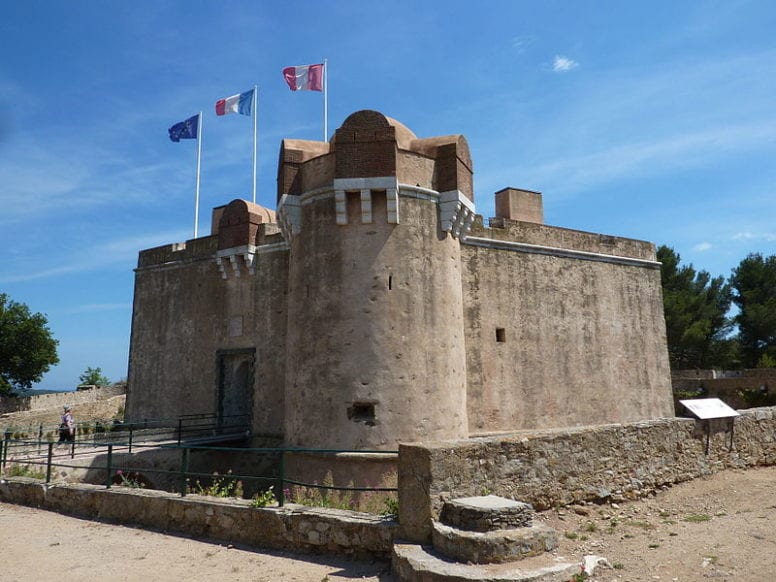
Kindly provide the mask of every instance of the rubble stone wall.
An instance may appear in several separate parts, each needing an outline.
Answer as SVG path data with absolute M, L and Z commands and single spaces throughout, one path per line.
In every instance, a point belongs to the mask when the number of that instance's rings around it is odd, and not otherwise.
M 193 495 L 182 497 L 162 491 L 117 487 L 109 489 L 97 485 L 79 484 L 59 484 L 47 486 L 39 481 L 26 478 L 0 480 L 0 501 L 36 507 L 82 517 L 153 528 L 161 531 L 185 533 L 192 536 L 246 545 L 315 553 L 332 553 L 352 555 L 356 557 L 385 559 L 389 557 L 397 525 L 393 519 L 363 513 L 327 508 L 312 508 L 295 505 L 261 508 L 250 507 L 248 500 L 219 499 Z
M 437 519 L 445 499 L 491 494 L 530 503 L 537 509 L 589 501 L 601 503 L 643 497 L 667 486 L 730 468 L 776 465 L 776 407 L 745 410 L 735 419 L 733 449 L 729 449 L 728 420 L 712 421 L 707 455 L 705 424 L 692 419 L 671 418 L 633 423 L 514 433 L 506 435 L 437 443 L 401 445 L 399 457 L 399 496 L 402 537 L 419 541 L 429 539 L 432 519 Z

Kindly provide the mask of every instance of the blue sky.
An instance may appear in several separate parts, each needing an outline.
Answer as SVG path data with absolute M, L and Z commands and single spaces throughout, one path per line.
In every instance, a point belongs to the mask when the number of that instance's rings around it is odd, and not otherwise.
M 0 233 L 0 291 L 48 316 L 62 362 L 48 373 L 38 388 L 72 388 L 85 368 L 100 366 L 111 380 L 126 378 L 135 264 L 139 250 L 192 237 L 196 141 L 169 142 L 166 128 L 202 110 L 204 114 L 199 235 L 209 232 L 210 208 L 251 196 L 251 119 L 240 115 L 214 116 L 215 100 L 259 86 L 259 203 L 274 209 L 278 149 L 281 138 L 322 139 L 322 103 L 320 93 L 288 91 L 280 75 L 283 66 L 329 61 L 329 134 L 357 109 L 376 109 L 403 122 L 420 137 L 461 133 L 469 140 L 474 162 L 477 211 L 492 217 L 494 192 L 509 185 L 543 192 L 547 224 L 644 239 L 675 247 L 685 262 L 724 276 L 749 252 L 776 253 L 776 5 L 769 2 L 487 1 L 268 1 L 68 2 L 34 0 L 6 3 L 0 23 Z

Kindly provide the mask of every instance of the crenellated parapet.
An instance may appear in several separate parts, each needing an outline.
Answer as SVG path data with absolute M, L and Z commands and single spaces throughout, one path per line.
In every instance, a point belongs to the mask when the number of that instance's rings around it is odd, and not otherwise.
M 329 143 L 298 140 L 284 140 L 280 155 L 278 175 L 278 217 L 285 240 L 289 242 L 305 227 L 303 207 L 322 199 L 333 198 L 336 225 L 344 226 L 356 222 L 371 224 L 376 220 L 374 200 L 376 195 L 385 196 L 385 221 L 389 224 L 402 224 L 400 198 L 423 199 L 437 204 L 439 229 L 457 239 L 465 238 L 474 218 L 472 161 L 467 142 L 461 134 L 420 139 L 403 124 L 378 112 L 366 110 L 354 113 L 347 118 Z M 355 197 L 359 206 L 354 218 Z

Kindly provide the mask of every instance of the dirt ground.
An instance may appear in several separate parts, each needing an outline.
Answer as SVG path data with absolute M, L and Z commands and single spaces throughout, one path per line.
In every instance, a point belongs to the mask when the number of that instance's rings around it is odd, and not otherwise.
M 776 580 L 776 467 L 736 471 L 725 471 L 713 476 L 677 485 L 651 498 L 637 502 L 609 505 L 587 505 L 541 514 L 544 521 L 557 529 L 561 538 L 558 555 L 569 557 L 591 554 L 606 557 L 615 569 L 599 569 L 592 579 L 602 582 L 681 581 L 705 581 L 768 582 Z
M 562 541 L 556 555 L 572 561 L 593 553 L 607 558 L 614 568 L 599 569 L 590 582 L 703 581 L 707 580 L 757 582 L 776 580 L 776 467 L 745 471 L 726 471 L 712 477 L 678 485 L 646 500 L 615 505 L 587 505 L 539 514 L 540 519 L 558 529 Z M 264 550 L 253 551 L 148 531 L 78 519 L 36 509 L 0 504 L 0 546 L 4 557 L 0 563 L 0 579 L 9 582 L 45 582 L 66 578 L 82 582 L 99 581 L 267 581 L 333 582 L 337 580 L 360 580 L 394 582 L 386 563 L 369 563 Z
M 303 555 L 269 550 L 254 551 L 150 531 L 80 519 L 37 509 L 0 503 L 0 579 L 4 582 L 60 582 L 64 580 L 83 582 L 177 582 L 183 580 L 187 582 L 248 582 L 298 581 L 303 582 L 333 582 L 337 580 L 360 580 L 376 582 L 394 582 L 386 562 L 355 562 L 343 558 Z

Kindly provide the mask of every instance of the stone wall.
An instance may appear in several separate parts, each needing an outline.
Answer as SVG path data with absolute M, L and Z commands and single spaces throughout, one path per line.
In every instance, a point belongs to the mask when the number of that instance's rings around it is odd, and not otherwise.
M 491 432 L 643 420 L 673 415 L 670 378 L 659 267 L 651 243 L 574 231 L 525 222 L 505 221 L 504 228 L 483 229 L 477 222 L 461 248 L 465 324 L 468 418 L 471 436 Z M 523 246 L 491 246 L 501 241 L 514 242 Z M 543 252 L 536 251 L 539 245 L 546 245 Z
M 17 412 L 5 414 L 0 417 L 0 429 L 4 433 L 6 429 L 26 435 L 22 438 L 37 438 L 42 424 L 43 428 L 42 438 L 46 440 L 49 436 L 54 435 L 60 422 L 63 411 L 61 407 L 57 406 L 53 408 Z M 124 394 L 103 399 L 73 405 L 73 412 L 77 425 L 84 423 L 93 424 L 95 420 L 110 421 L 115 418 L 122 418 L 125 401 Z
M 691 419 L 671 418 L 637 423 L 514 433 L 504 436 L 426 444 L 400 445 L 399 468 L 400 519 L 403 538 L 421 541 L 429 538 L 430 520 L 438 517 L 444 499 L 474 496 L 489 493 L 533 504 L 537 510 L 585 501 L 602 502 L 642 497 L 660 488 L 728 468 L 740 468 L 776 464 L 776 407 L 746 410 L 735 420 L 734 449 L 728 450 L 729 434 L 724 433 L 724 426 L 713 428 L 709 454 L 705 454 L 706 438 L 702 423 Z
M 164 254 L 158 248 L 141 252 L 136 273 L 126 412 L 128 422 L 150 418 L 175 418 L 184 414 L 218 413 L 226 416 L 237 413 L 251 414 L 253 433 L 260 435 L 278 435 L 282 433 L 285 362 L 286 292 L 287 251 L 283 249 L 282 238 L 265 225 L 259 223 L 256 237 L 260 240 L 249 265 L 244 262 L 243 254 L 219 256 L 221 264 L 216 261 L 217 246 L 193 244 L 189 240 L 181 252 Z
M 126 394 L 126 387 L 123 385 L 99 387 L 87 390 L 38 395 L 27 397 L 0 397 L 0 414 L 24 411 L 34 411 L 59 408 L 65 405 L 76 406 Z
M 0 501 L 36 507 L 82 517 L 153 528 L 160 531 L 173 532 L 229 543 L 305 552 L 346 554 L 361 558 L 389 558 L 397 523 L 390 518 L 342 510 L 289 505 L 282 508 L 252 508 L 247 500 L 219 499 L 193 495 L 183 497 L 160 491 L 119 487 L 108 489 L 97 485 L 77 484 L 46 485 L 36 480 L 24 478 L 0 479 Z

